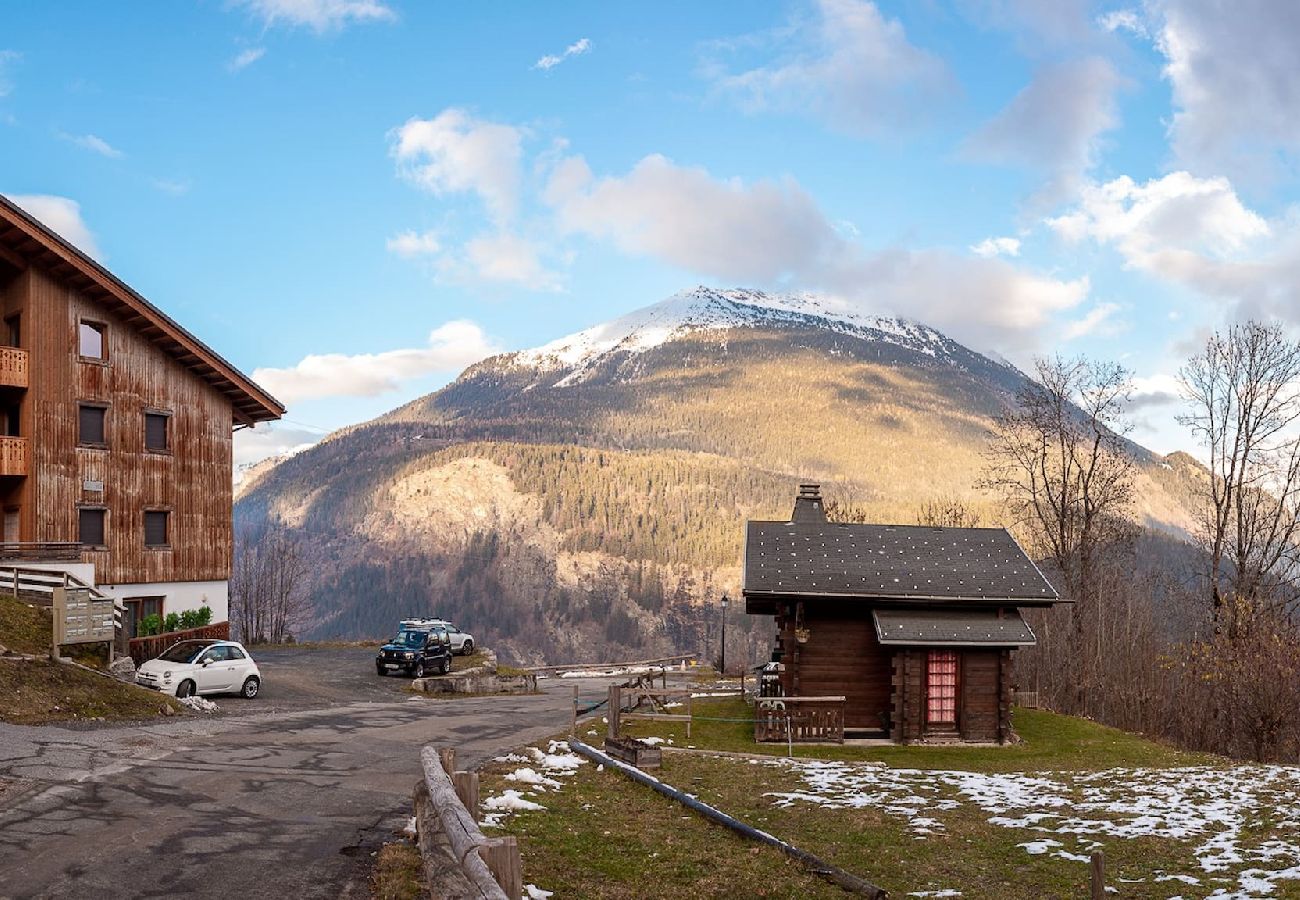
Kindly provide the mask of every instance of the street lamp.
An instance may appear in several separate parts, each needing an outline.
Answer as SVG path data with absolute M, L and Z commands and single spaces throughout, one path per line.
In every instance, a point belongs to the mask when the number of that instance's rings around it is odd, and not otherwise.
M 729 597 L 724 593 L 721 598 L 722 615 L 721 638 L 721 676 L 725 678 L 726 672 L 726 634 L 727 612 Z

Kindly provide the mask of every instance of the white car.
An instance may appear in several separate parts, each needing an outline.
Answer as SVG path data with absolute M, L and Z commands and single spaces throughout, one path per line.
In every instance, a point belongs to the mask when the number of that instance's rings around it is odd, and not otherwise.
M 146 662 L 137 670 L 136 684 L 183 698 L 196 694 L 237 693 L 248 699 L 256 697 L 260 689 L 261 675 L 257 666 L 245 648 L 238 642 L 219 640 L 187 640 L 174 644 L 158 657 Z
M 415 631 L 428 630 L 434 627 L 441 627 L 447 631 L 451 647 L 451 653 L 459 655 L 469 655 L 473 652 L 475 644 L 472 635 L 461 631 L 453 624 L 446 620 L 413 618 L 400 621 L 399 628 L 403 631 Z

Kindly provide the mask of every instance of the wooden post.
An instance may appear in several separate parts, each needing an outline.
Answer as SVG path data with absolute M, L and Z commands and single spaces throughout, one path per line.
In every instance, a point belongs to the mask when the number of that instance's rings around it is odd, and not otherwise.
M 457 796 L 472 818 L 476 823 L 481 821 L 480 794 L 479 775 L 475 772 L 456 771 L 452 775 L 452 780 Z
M 611 740 L 617 740 L 619 735 L 619 723 L 621 708 L 621 691 L 619 685 L 610 685 L 608 697 L 607 738 Z
M 489 839 L 479 847 L 479 854 L 506 896 L 510 900 L 521 900 L 523 891 L 523 882 L 521 861 L 516 837 L 511 836 Z
M 1099 850 L 1091 853 L 1091 900 L 1105 900 L 1105 875 L 1104 852 Z
M 456 751 L 454 747 L 438 747 L 437 751 L 439 758 L 444 770 L 450 778 L 456 770 L 455 761 Z
M 742 700 L 744 699 L 746 691 L 746 680 L 747 674 L 746 669 L 742 666 L 741 673 L 740 695 Z
M 571 713 L 571 723 L 569 732 L 571 736 L 576 734 L 577 712 L 579 693 L 578 685 L 575 683 L 573 686 L 573 703 Z

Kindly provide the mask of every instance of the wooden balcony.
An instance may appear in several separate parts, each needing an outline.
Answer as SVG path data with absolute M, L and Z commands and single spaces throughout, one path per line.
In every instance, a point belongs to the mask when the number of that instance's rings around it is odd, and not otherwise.
M 0 346 L 0 386 L 22 388 L 29 388 L 28 352 L 20 348 Z
M 22 437 L 0 436 L 0 476 L 25 476 L 29 474 L 30 462 L 29 439 Z

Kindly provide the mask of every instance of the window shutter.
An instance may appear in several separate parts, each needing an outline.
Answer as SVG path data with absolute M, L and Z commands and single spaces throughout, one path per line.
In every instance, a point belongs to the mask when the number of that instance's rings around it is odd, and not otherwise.
M 145 414 L 145 445 L 148 450 L 168 450 L 168 416 L 157 414 Z
M 146 511 L 144 520 L 145 528 L 145 545 L 153 547 L 158 546 L 166 546 L 168 542 L 168 511 Z
M 104 509 L 80 509 L 79 514 L 79 539 L 81 544 L 93 546 L 103 546 L 105 542 L 105 531 L 104 527 L 105 513 Z
M 82 405 L 79 410 L 79 442 L 83 444 L 101 445 L 106 443 L 105 434 L 105 415 L 106 411 L 103 407 Z

